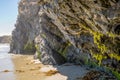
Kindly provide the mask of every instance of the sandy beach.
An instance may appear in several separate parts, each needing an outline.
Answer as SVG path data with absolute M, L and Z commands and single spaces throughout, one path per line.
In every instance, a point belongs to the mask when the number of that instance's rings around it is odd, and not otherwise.
M 33 55 L 12 55 L 12 59 L 14 64 L 15 69 L 14 72 L 16 76 L 16 80 L 73 80 L 79 77 L 81 77 L 88 71 L 86 70 L 82 67 L 81 66 L 77 66 L 70 64 L 66 64 L 59 66 L 54 66 L 54 67 L 50 65 L 45 65 L 41 64 L 38 60 L 34 60 L 33 57 Z
M 13 54 L 8 54 L 9 50 L 9 45 L 1 45 L 0 50 L 1 51 L 0 56 L 0 80 L 76 80 L 76 78 L 84 76 L 87 72 L 87 70 L 83 67 L 80 66 L 82 65 L 75 65 L 68 63 L 58 66 L 59 65 L 44 65 L 37 59 L 36 61 L 33 57 L 33 55 L 29 55 Z
M 45 79 L 45 75 L 39 71 L 40 69 L 43 65 L 39 63 L 39 64 L 34 62 L 33 57 L 33 55 L 12 55 L 12 59 L 14 64 L 14 68 L 15 68 L 14 72 L 16 76 L 16 80 L 44 80 Z

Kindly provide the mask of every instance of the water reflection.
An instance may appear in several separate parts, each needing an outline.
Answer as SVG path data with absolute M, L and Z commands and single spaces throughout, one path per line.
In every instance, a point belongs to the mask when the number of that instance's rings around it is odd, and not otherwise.
M 14 70 L 14 66 L 12 62 L 11 57 L 8 53 L 9 51 L 9 44 L 0 44 L 0 80 L 15 80 Z M 9 70 L 11 72 L 2 72 L 5 70 Z

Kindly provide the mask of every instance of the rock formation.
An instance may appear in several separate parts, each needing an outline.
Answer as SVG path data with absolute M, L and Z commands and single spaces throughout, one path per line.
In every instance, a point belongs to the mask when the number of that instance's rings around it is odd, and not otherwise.
M 96 64 L 106 66 L 110 68 L 114 69 L 120 72 L 120 0 L 21 0 L 18 7 L 19 11 L 18 19 L 17 20 L 16 24 L 16 28 L 13 32 L 11 47 L 11 52 L 20 53 L 35 53 L 36 56 L 45 64 L 61 64 L 67 61 L 70 62 L 78 64 Z
M 5 35 L 7 36 L 1 36 L 0 39 L 0 43 L 10 43 L 11 41 L 11 36 Z

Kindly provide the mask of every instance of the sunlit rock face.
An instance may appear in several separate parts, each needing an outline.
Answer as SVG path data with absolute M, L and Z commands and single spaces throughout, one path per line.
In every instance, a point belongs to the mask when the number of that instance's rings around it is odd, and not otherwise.
M 19 4 L 19 13 L 18 18 L 16 24 L 16 28 L 13 32 L 11 47 L 11 52 L 20 53 L 29 53 L 27 52 L 35 53 L 35 57 L 39 58 L 44 64 L 61 64 L 65 62 L 70 62 L 78 64 L 87 64 L 90 62 L 94 62 L 98 64 L 98 65 L 102 65 L 110 67 L 117 69 L 119 69 L 120 63 L 120 0 L 21 0 Z

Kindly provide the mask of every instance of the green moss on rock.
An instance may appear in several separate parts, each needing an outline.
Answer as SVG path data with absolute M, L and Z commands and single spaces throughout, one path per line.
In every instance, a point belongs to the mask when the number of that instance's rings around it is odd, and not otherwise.
M 24 52 L 25 52 L 28 53 L 26 52 L 33 53 L 34 53 L 36 49 L 35 46 L 35 44 L 31 42 L 32 43 L 26 43 L 28 44 L 24 45 Z
M 37 45 L 35 45 L 36 50 L 37 54 L 36 54 L 38 59 L 40 59 L 41 55 L 41 51 L 40 53 L 39 46 Z
M 66 42 L 63 46 L 64 47 L 61 47 L 58 51 L 65 59 L 66 57 L 66 55 L 68 48 L 71 44 L 70 42 Z

